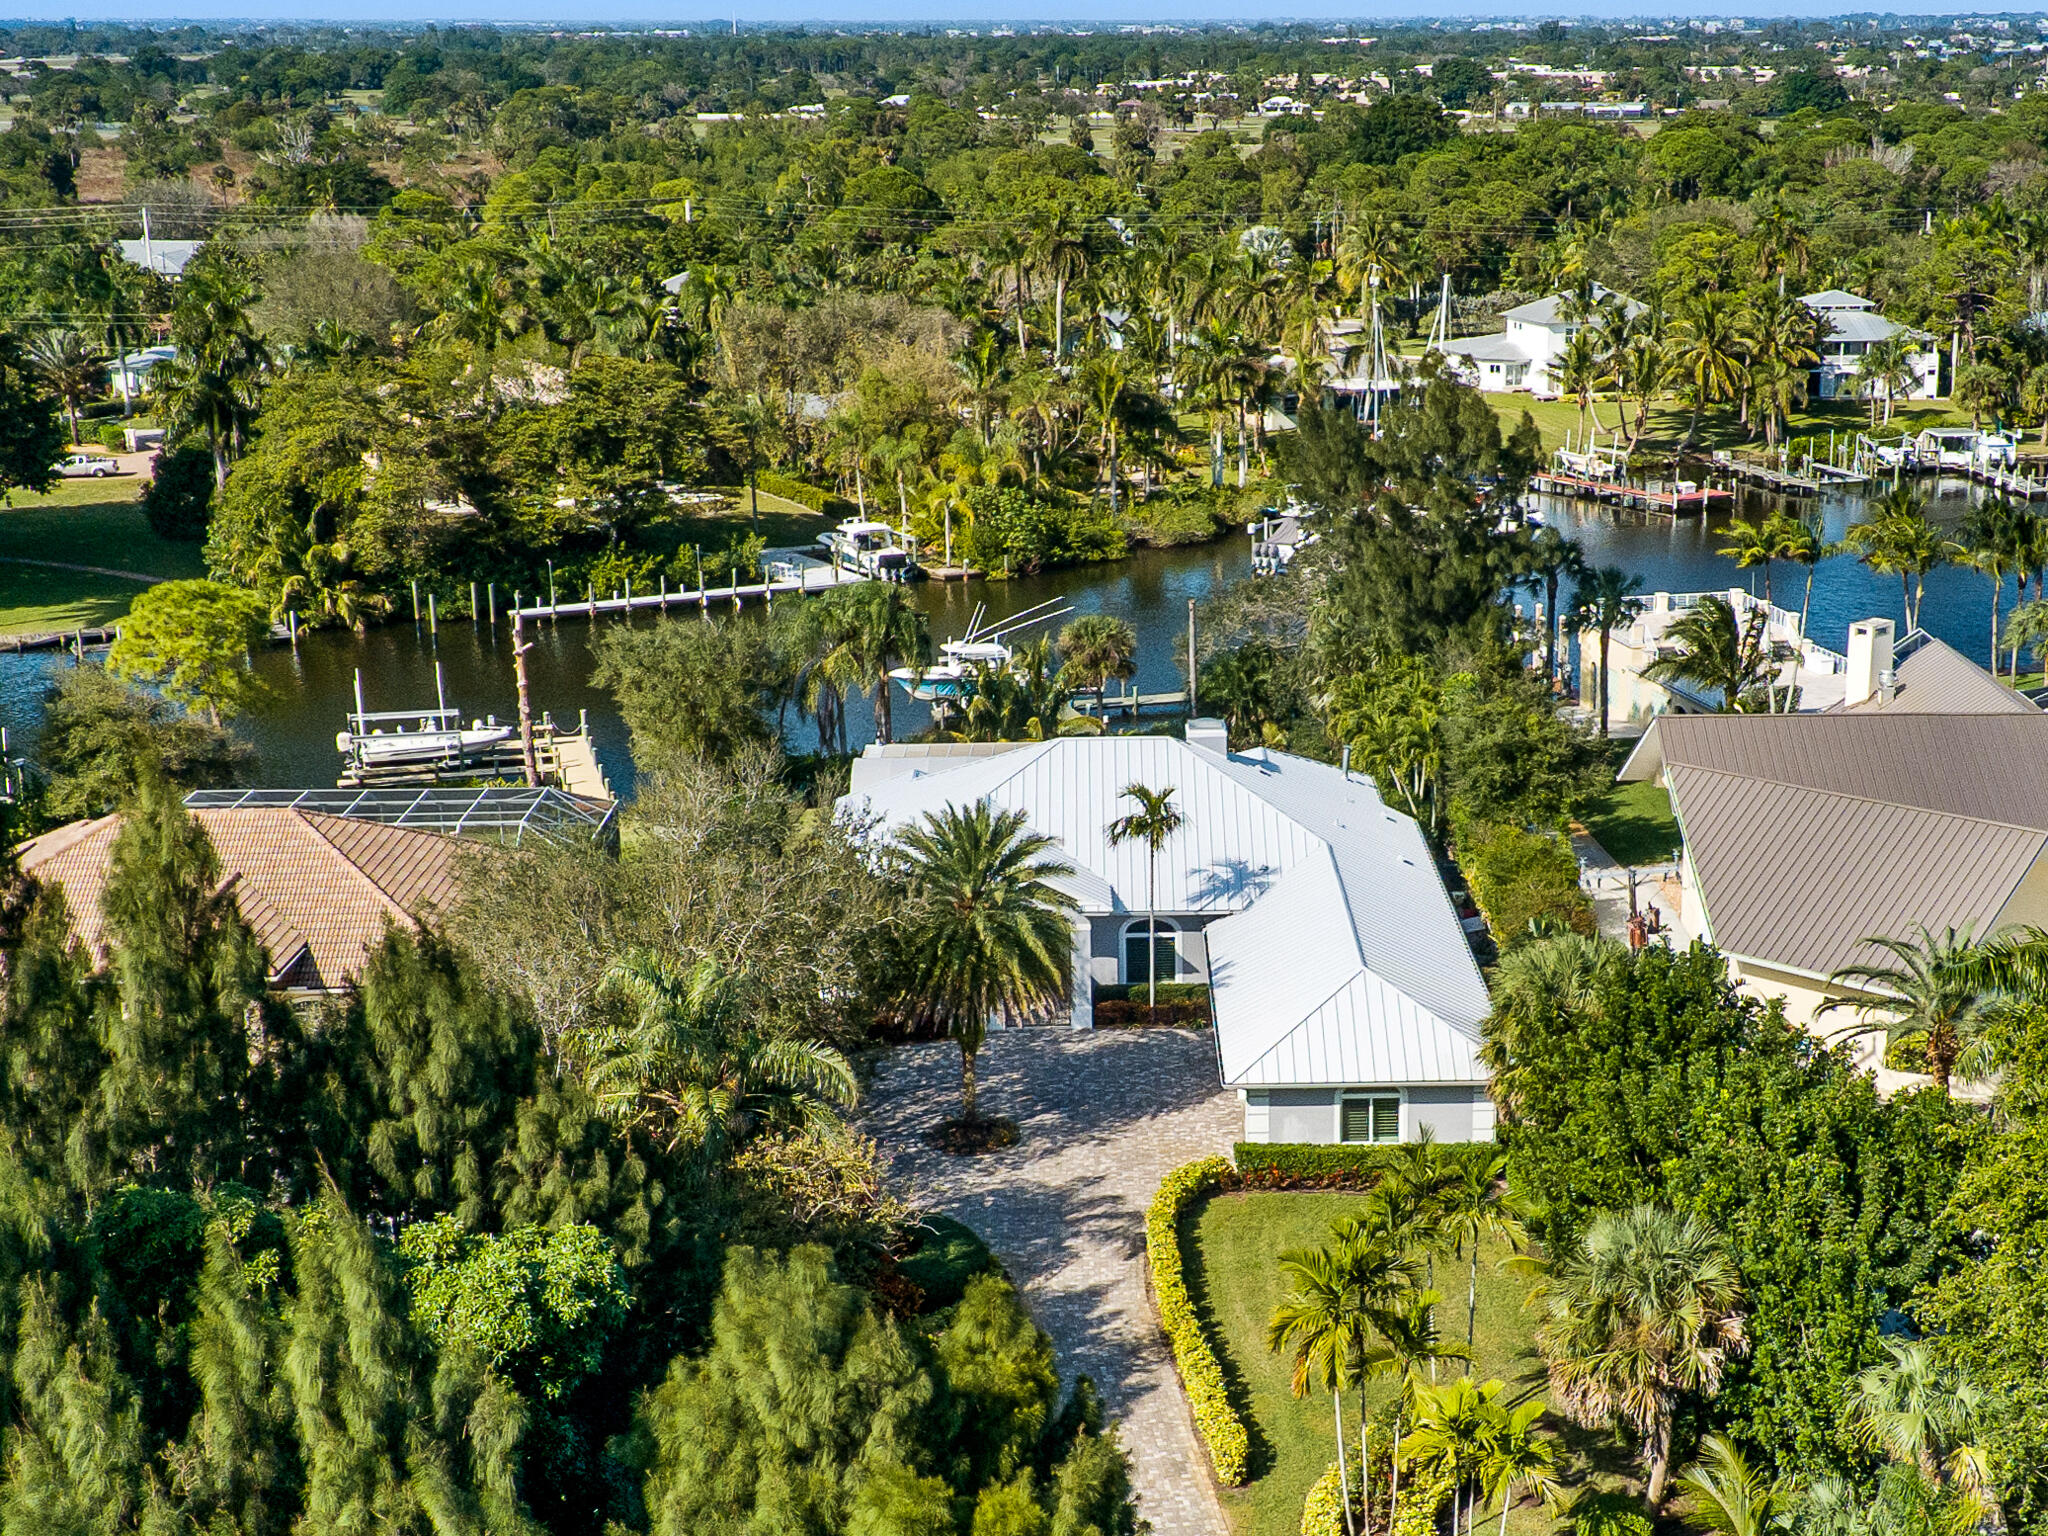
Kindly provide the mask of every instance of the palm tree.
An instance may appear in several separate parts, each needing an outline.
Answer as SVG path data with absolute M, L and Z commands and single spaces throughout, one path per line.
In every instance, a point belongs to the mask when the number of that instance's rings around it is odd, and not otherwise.
M 1121 795 L 1136 801 L 1141 809 L 1113 820 L 1106 831 L 1112 847 L 1128 841 L 1144 841 L 1147 851 L 1148 902 L 1147 915 L 1147 960 L 1148 1008 L 1156 1007 L 1157 961 L 1157 908 L 1156 869 L 1158 855 L 1168 839 L 1182 826 L 1185 817 L 1172 802 L 1173 788 L 1155 790 L 1136 782 L 1126 786 Z
M 1063 626 L 1056 645 L 1073 686 L 1094 692 L 1099 706 L 1109 678 L 1126 680 L 1134 676 L 1137 640 L 1133 626 L 1123 618 L 1106 613 L 1080 616 Z
M 1790 1478 L 1766 1476 L 1764 1470 L 1752 1464 L 1739 1446 L 1717 1433 L 1702 1440 L 1701 1455 L 1679 1478 L 1680 1487 L 1690 1496 L 1692 1522 L 1719 1536 L 1767 1536 L 1785 1526 L 1796 1486 Z
M 2005 578 L 2019 568 L 2027 535 L 2023 515 L 2014 503 L 2001 495 L 1973 509 L 1962 525 L 1959 540 L 1952 546 L 1960 563 L 1990 577 L 1990 669 L 1995 676 L 1999 669 L 2000 643 L 2000 612 Z
M 1370 1326 L 1356 1289 L 1349 1283 L 1340 1251 L 1329 1248 L 1283 1252 L 1278 1263 L 1291 1284 L 1268 1323 L 1268 1346 L 1272 1351 L 1293 1351 L 1292 1393 L 1299 1399 L 1315 1386 L 1332 1393 L 1333 1423 L 1346 1530 L 1354 1530 L 1341 1397 L 1370 1341 Z M 1361 1440 L 1361 1475 L 1364 1468 L 1364 1446 Z
M 1984 1453 L 1972 1440 L 1980 1429 L 1986 1405 L 1984 1394 L 1953 1366 L 1942 1359 L 1931 1340 L 1884 1339 L 1889 1358 L 1867 1368 L 1849 1383 L 1850 1430 L 1861 1445 L 1891 1460 L 1915 1467 L 1929 1484 L 1938 1489 L 1952 1486 L 1980 1496 L 1989 1484 Z
M 1718 1234 L 1693 1214 L 1643 1205 L 1597 1216 L 1576 1248 L 1552 1263 L 1531 1298 L 1541 1317 L 1536 1335 L 1559 1407 L 1578 1423 L 1596 1429 L 1619 1417 L 1640 1436 L 1647 1465 L 1645 1503 L 1653 1519 L 1661 1509 L 1671 1465 L 1674 1418 L 1682 1396 L 1715 1394 L 1728 1358 L 1746 1348 L 1741 1278 Z
M 1417 1392 L 1416 1426 L 1408 1441 L 1410 1461 L 1439 1467 L 1451 1475 L 1455 1495 L 1451 1529 L 1455 1536 L 1464 1526 L 1467 1495 L 1472 1491 L 1506 1415 L 1498 1400 L 1505 1387 L 1499 1379 L 1476 1384 L 1467 1373 L 1440 1387 L 1422 1387 Z
M 1500 1536 L 1505 1536 L 1508 1511 L 1517 1493 L 1534 1493 L 1547 1502 L 1555 1501 L 1560 1487 L 1553 1476 L 1557 1460 L 1551 1439 L 1536 1432 L 1536 1425 L 1549 1408 L 1542 1399 L 1532 1399 L 1506 1411 L 1494 1427 L 1478 1471 L 1485 1497 L 1500 1500 Z
M 1851 1009 L 1858 1020 L 1845 1035 L 1883 1034 L 1887 1045 L 1909 1040 L 1923 1043 L 1929 1071 L 1941 1093 L 1949 1093 L 1952 1074 L 1980 1075 L 1993 1064 L 1993 1032 L 2009 1002 L 1985 982 L 1984 947 L 1973 940 L 1970 930 L 1949 928 L 1938 935 L 1918 925 L 1910 938 L 1867 937 L 1860 942 L 1891 957 L 1891 963 L 1877 961 L 1845 967 L 1831 974 L 1830 983 L 1855 986 L 1864 996 L 1828 999 L 1817 1012 Z M 1985 942 L 1996 945 L 2003 935 L 1994 934 Z
M 1462 1345 L 1442 1340 L 1435 1314 L 1437 1295 L 1427 1289 L 1418 1291 L 1404 1308 L 1392 1310 L 1377 1323 L 1383 1341 L 1363 1361 L 1362 1376 L 1368 1380 L 1392 1378 L 1397 1382 L 1387 1527 L 1391 1531 L 1398 1515 L 1402 1440 L 1409 1415 L 1440 1361 L 1463 1359 L 1468 1353 Z
M 821 663 L 824 673 L 844 691 L 872 688 L 877 739 L 882 745 L 893 741 L 893 718 L 889 671 L 898 666 L 920 666 L 930 658 L 931 646 L 927 616 L 909 602 L 900 583 L 868 582 L 831 590 L 823 601 L 831 604 L 834 644 Z
M 1673 653 L 1661 655 L 1642 668 L 1641 675 L 1649 681 L 1683 683 L 1703 694 L 1718 694 L 1723 712 L 1745 712 L 1747 699 L 1758 689 L 1771 685 L 1776 665 L 1769 646 L 1764 643 L 1766 612 L 1760 607 L 1752 609 L 1746 621 L 1739 619 L 1727 598 L 1711 594 L 1667 627 L 1664 640 L 1678 648 Z
M 71 424 L 71 442 L 79 442 L 79 405 L 97 392 L 104 365 L 95 348 L 82 332 L 59 328 L 42 332 L 31 338 L 27 350 L 30 367 L 65 405 Z
M 1841 552 L 1841 546 L 1827 541 L 1817 523 L 1779 512 L 1767 520 L 1766 527 L 1775 530 L 1773 541 L 1776 557 L 1805 568 L 1804 588 L 1800 613 L 1800 634 L 1806 636 L 1815 569 L 1820 562 Z
M 628 1021 L 591 1028 L 575 1038 L 574 1047 L 586 1061 L 586 1077 L 601 1106 L 616 1119 L 646 1125 L 670 1151 L 686 1148 L 712 1166 L 757 1126 L 790 1123 L 821 1129 L 837 1126 L 836 1111 L 856 1102 L 859 1086 L 849 1061 L 833 1047 L 811 1040 L 771 1037 L 753 1026 L 734 980 L 711 958 L 681 970 L 649 951 L 635 950 L 618 958 L 606 972 L 605 983 L 629 1008 Z
M 1884 403 L 1883 422 L 1890 425 L 1895 397 L 1913 386 L 1912 345 L 1908 333 L 1900 332 L 1871 343 L 1859 362 L 1856 374 L 1858 389 L 1872 399 L 1872 426 L 1877 426 L 1876 400 L 1881 395 Z
M 1899 575 L 1905 620 L 1908 632 L 1917 628 L 1926 575 L 1945 562 L 1949 543 L 1925 514 L 1923 501 L 1903 482 L 1877 499 L 1871 518 L 1848 529 L 1845 543 L 1860 551 L 1860 558 L 1874 573 Z
M 1476 1291 L 1480 1244 L 1488 1239 L 1518 1246 L 1527 1240 L 1527 1232 L 1507 1184 L 1507 1156 L 1486 1144 L 1477 1144 L 1449 1161 L 1455 1175 L 1437 1199 L 1437 1217 L 1443 1237 L 1452 1244 L 1454 1254 L 1469 1254 L 1468 1289 L 1468 1349 L 1476 1347 Z
M 1578 427 L 1581 438 L 1586 435 L 1587 415 L 1603 372 L 1603 361 L 1590 328 L 1582 326 L 1576 329 L 1555 365 L 1555 383 L 1559 392 L 1573 399 L 1578 407 Z M 1599 424 L 1596 412 L 1593 425 L 1597 428 Z
M 172 318 L 172 336 L 177 355 L 150 370 L 150 384 L 160 410 L 174 434 L 195 433 L 206 440 L 214 458 L 217 490 L 225 487 L 229 465 L 239 453 L 258 404 L 258 379 L 270 358 L 248 315 L 256 293 L 248 280 L 218 268 L 185 275 Z
M 1541 583 L 1545 601 L 1544 657 L 1546 678 L 1554 682 L 1557 676 L 1557 640 L 1562 621 L 1558 603 L 1560 585 L 1565 578 L 1580 581 L 1588 571 L 1581 545 L 1546 524 L 1531 539 L 1522 566 L 1529 578 Z
M 987 801 L 967 807 L 946 806 L 898 834 L 890 861 L 910 900 L 909 942 L 912 1012 L 946 1027 L 962 1051 L 962 1121 L 977 1119 L 975 1063 L 991 1015 L 1025 1018 L 1052 1012 L 1065 1000 L 1070 981 L 1072 899 L 1051 883 L 1071 875 L 1073 867 L 1049 855 L 1055 840 L 1027 829 L 1022 811 L 996 811 Z
M 1672 326 L 1673 374 L 1682 382 L 1693 412 L 1681 447 L 1689 447 L 1696 437 L 1704 406 L 1736 398 L 1743 385 L 1742 341 L 1734 312 L 1723 295 L 1707 292 L 1695 295 Z
M 1779 553 L 1779 545 L 1771 519 L 1767 518 L 1761 525 L 1742 519 L 1732 519 L 1724 531 L 1724 542 L 1717 551 L 1723 556 L 1733 559 L 1739 569 L 1762 568 L 1764 585 L 1764 598 L 1767 603 L 1772 600 L 1770 565 Z
M 2019 656 L 2024 651 L 2030 651 L 2038 658 L 2048 658 L 2048 602 L 2036 599 L 2018 605 L 2007 620 L 2004 638 L 2012 653 L 2010 675 L 2016 679 L 2019 674 Z
M 1055 360 L 1064 356 L 1064 306 L 1070 285 L 1085 273 L 1092 260 L 1093 250 L 1076 215 L 1067 208 L 1061 207 L 1053 210 L 1030 228 L 1027 236 L 1032 267 L 1053 281 L 1055 301 Z
M 1599 635 L 1598 716 L 1602 738 L 1609 736 L 1609 650 L 1612 631 L 1630 623 L 1644 610 L 1644 600 L 1636 595 L 1641 592 L 1642 579 L 1616 566 L 1596 567 L 1576 588 L 1574 595 L 1574 622 L 1580 629 L 1595 628 Z

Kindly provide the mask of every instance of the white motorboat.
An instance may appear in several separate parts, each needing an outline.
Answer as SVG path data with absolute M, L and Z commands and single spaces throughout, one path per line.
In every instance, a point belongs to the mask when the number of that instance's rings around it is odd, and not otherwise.
M 1914 444 L 1917 461 L 1941 469 L 1969 469 L 1975 466 L 1977 449 L 1981 434 L 1974 430 L 1963 428 L 1938 428 L 1921 431 Z
M 877 580 L 902 581 L 916 569 L 914 550 L 907 538 L 886 524 L 855 518 L 844 521 L 816 541 L 826 550 L 831 562 L 843 569 Z
M 1004 638 L 1041 623 L 1062 617 L 1071 610 L 1066 605 L 1048 613 L 1063 599 L 1050 600 L 993 625 L 985 622 L 985 605 L 978 605 L 962 638 L 940 644 L 938 658 L 931 666 L 896 668 L 889 675 L 912 698 L 929 704 L 964 700 L 973 694 L 977 677 L 984 671 L 1006 668 L 1015 653 Z
M 437 704 L 429 709 L 370 712 L 364 708 L 360 670 L 355 677 L 356 710 L 348 717 L 347 728 L 336 735 L 337 752 L 358 772 L 434 766 L 455 766 L 489 757 L 516 734 L 515 726 L 498 724 L 494 716 L 464 724 L 460 710 L 447 707 L 439 662 L 435 664 Z
M 1983 470 L 2012 469 L 2017 462 L 2017 446 L 2013 438 L 2003 433 L 1993 431 L 1980 435 L 1972 448 L 1973 467 Z

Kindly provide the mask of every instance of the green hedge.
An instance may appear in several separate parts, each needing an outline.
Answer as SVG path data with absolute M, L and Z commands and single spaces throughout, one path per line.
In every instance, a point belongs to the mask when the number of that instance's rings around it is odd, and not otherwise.
M 790 476 L 774 472 L 762 472 L 755 477 L 755 483 L 759 490 L 807 507 L 816 512 L 844 516 L 856 510 L 852 504 L 836 494 Z
M 1311 1487 L 1304 1504 L 1300 1528 L 1301 1536 L 1346 1536 L 1345 1530 L 1342 1485 L 1338 1463 L 1332 1462 L 1323 1476 Z
M 1158 984 L 1156 997 L 1160 1004 L 1196 1002 L 1207 1002 L 1211 993 L 1207 983 L 1170 982 Z M 1147 997 L 1147 987 L 1143 984 L 1131 985 L 1096 985 L 1093 990 L 1093 997 L 1096 1003 L 1129 1001 L 1145 1002 Z
M 1565 839 L 1508 826 L 1475 825 L 1460 833 L 1456 853 L 1474 902 L 1486 920 L 1495 943 L 1505 949 L 1540 932 L 1562 927 L 1588 936 L 1597 931 L 1592 903 L 1580 885 L 1577 861 Z
M 110 452 L 123 453 L 127 451 L 126 429 L 118 424 L 110 424 L 101 426 L 98 440 L 103 448 Z
M 1342 1144 L 1256 1144 L 1239 1142 L 1234 1147 L 1234 1160 L 1239 1182 L 1249 1188 L 1294 1188 L 1331 1189 L 1366 1188 L 1376 1183 L 1384 1167 L 1400 1149 L 1390 1146 Z
M 1203 1028 L 1210 1023 L 1210 1012 L 1206 1002 L 1161 1003 L 1151 1008 L 1141 999 L 1100 1002 L 1095 1004 L 1093 1023 L 1100 1028 L 1129 1028 L 1162 1027 Z
M 1231 1164 L 1221 1157 L 1209 1157 L 1169 1171 L 1146 1215 L 1146 1240 L 1152 1279 L 1161 1322 L 1189 1397 L 1196 1425 L 1208 1448 L 1217 1477 L 1227 1485 L 1242 1486 L 1248 1475 L 1250 1432 L 1230 1403 L 1224 1372 L 1187 1291 L 1179 1231 L 1180 1217 L 1198 1200 L 1223 1187 L 1232 1175 Z

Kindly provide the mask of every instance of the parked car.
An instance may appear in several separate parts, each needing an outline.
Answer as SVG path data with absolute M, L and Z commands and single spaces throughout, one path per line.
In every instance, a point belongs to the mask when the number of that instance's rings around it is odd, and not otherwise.
M 64 477 L 86 477 L 101 478 L 121 472 L 118 461 L 103 454 L 88 452 L 78 452 L 70 455 L 54 467 Z

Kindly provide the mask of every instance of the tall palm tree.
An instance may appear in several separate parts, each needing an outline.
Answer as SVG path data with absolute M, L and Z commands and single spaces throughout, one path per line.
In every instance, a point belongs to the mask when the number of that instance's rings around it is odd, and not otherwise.
M 1818 523 L 1786 513 L 1775 513 L 1765 525 L 1774 530 L 1773 541 L 1776 557 L 1803 568 L 1805 573 L 1800 618 L 1800 634 L 1806 636 L 1815 569 L 1820 562 L 1841 552 L 1841 547 L 1826 540 Z
M 1416 1426 L 1407 1443 L 1410 1461 L 1438 1467 L 1452 1478 L 1454 1499 L 1451 1529 L 1454 1535 L 1465 1528 L 1469 1496 L 1476 1493 L 1482 1468 L 1507 1415 L 1499 1400 L 1505 1385 L 1498 1379 L 1476 1384 L 1468 1372 L 1439 1387 L 1421 1387 L 1417 1393 Z
M 1555 384 L 1560 393 L 1574 400 L 1578 410 L 1578 429 L 1582 439 L 1586 436 L 1587 416 L 1603 374 L 1604 364 L 1591 328 L 1582 326 L 1576 329 L 1555 364 Z M 1596 430 L 1600 422 L 1595 412 L 1594 423 Z
M 1946 561 L 1950 543 L 1925 515 L 1924 501 L 1908 486 L 1901 482 L 1878 498 L 1868 519 L 1849 528 L 1845 542 L 1859 551 L 1861 560 L 1874 572 L 1899 576 L 1905 620 L 1908 631 L 1918 628 L 1921 601 L 1927 574 Z
M 1726 598 L 1711 594 L 1668 626 L 1664 639 L 1677 648 L 1642 667 L 1641 676 L 1650 681 L 1684 683 L 1704 694 L 1718 694 L 1723 712 L 1744 712 L 1755 690 L 1771 686 L 1776 664 L 1770 647 L 1765 643 L 1766 615 L 1762 608 L 1753 608 L 1745 621 L 1739 618 Z
M 1127 680 L 1135 675 L 1137 640 L 1135 630 L 1127 620 L 1112 614 L 1089 614 L 1074 619 L 1061 628 L 1056 647 L 1073 685 L 1094 692 L 1099 706 L 1109 678 Z
M 1095 253 L 1079 216 L 1067 207 L 1059 207 L 1042 216 L 1027 232 L 1031 264 L 1039 274 L 1050 279 L 1054 288 L 1055 360 L 1064 356 L 1064 312 L 1069 287 L 1087 272 Z
M 1982 1426 L 1987 1403 L 1983 1392 L 1941 1357 L 1929 1339 L 1884 1339 L 1888 1358 L 1872 1365 L 1851 1380 L 1848 1393 L 1851 1432 L 1861 1445 L 1894 1461 L 1914 1466 L 1931 1486 L 1981 1493 L 1988 1483 L 1984 1453 L 1973 1441 Z
M 688 1148 L 707 1164 L 714 1164 L 756 1127 L 788 1122 L 821 1128 L 837 1125 L 836 1111 L 856 1102 L 859 1087 L 850 1063 L 833 1047 L 811 1040 L 771 1037 L 754 1027 L 734 981 L 715 960 L 705 959 L 684 970 L 646 950 L 621 955 L 606 972 L 606 985 L 628 1006 L 628 1019 L 587 1029 L 572 1041 L 572 1048 L 585 1059 L 587 1079 L 599 1102 L 614 1118 L 646 1125 L 670 1149 Z
M 834 644 L 821 663 L 825 674 L 844 691 L 872 688 L 878 742 L 888 745 L 893 739 L 892 693 L 889 672 L 894 667 L 923 665 L 931 655 L 928 617 L 909 602 L 900 583 L 868 582 L 832 590 L 823 600 L 831 605 Z
M 1859 362 L 1855 377 L 1858 389 L 1872 400 L 1872 427 L 1878 424 L 1876 401 L 1881 397 L 1883 401 L 1883 423 L 1890 425 L 1895 397 L 1913 386 L 1912 352 L 1913 344 L 1908 333 L 1900 332 L 1871 343 Z
M 1290 1286 L 1268 1323 L 1268 1348 L 1293 1353 L 1292 1392 L 1298 1399 L 1317 1387 L 1332 1394 L 1334 1434 L 1346 1531 L 1354 1529 L 1342 1401 L 1343 1392 L 1355 1375 L 1356 1363 L 1370 1344 L 1370 1326 L 1357 1291 L 1348 1281 L 1340 1252 L 1330 1248 L 1284 1251 L 1278 1263 Z M 1361 1440 L 1361 1475 L 1364 1469 L 1364 1446 Z
M 910 900 L 910 1010 L 946 1027 L 962 1051 L 962 1120 L 977 1119 L 975 1061 L 993 1014 L 1019 1020 L 1053 1012 L 1066 998 L 1070 981 L 1072 899 L 1052 883 L 1072 874 L 1072 867 L 1050 855 L 1055 840 L 1027 829 L 1022 811 L 997 811 L 985 800 L 968 807 L 946 806 L 898 833 L 890 861 Z
M 1531 539 L 1522 564 L 1528 578 L 1541 584 L 1544 595 L 1545 632 L 1544 637 L 1545 676 L 1554 682 L 1557 676 L 1557 641 L 1562 622 L 1558 599 L 1561 583 L 1568 578 L 1577 583 L 1588 571 L 1581 545 L 1546 524 Z
M 1609 736 L 1609 651 L 1612 632 L 1628 624 L 1644 610 L 1644 601 L 1640 596 L 1642 579 L 1617 566 L 1597 566 L 1576 588 L 1574 595 L 1574 622 L 1580 629 L 1593 628 L 1599 633 L 1598 716 L 1602 738 Z
M 1454 1253 L 1468 1256 L 1468 1349 L 1476 1346 L 1476 1294 L 1480 1245 L 1488 1239 L 1518 1246 L 1527 1240 L 1527 1231 L 1507 1183 L 1507 1157 L 1489 1144 L 1477 1144 L 1449 1160 L 1455 1175 L 1437 1199 L 1437 1217 L 1443 1237 L 1452 1244 Z
M 1682 1472 L 1678 1483 L 1690 1498 L 1692 1522 L 1719 1536 L 1770 1536 L 1786 1524 L 1796 1486 L 1791 1478 L 1770 1475 L 1751 1462 L 1739 1446 L 1717 1433 L 1702 1440 L 1700 1458 Z
M 1398 1516 L 1402 1443 L 1407 1424 L 1422 1391 L 1428 1387 L 1440 1361 L 1464 1359 L 1469 1352 L 1460 1344 L 1442 1339 L 1436 1317 L 1437 1294 L 1426 1289 L 1417 1291 L 1405 1307 L 1391 1311 L 1377 1323 L 1383 1341 L 1366 1356 L 1361 1373 L 1366 1380 L 1394 1379 L 1396 1385 L 1387 1528 L 1391 1530 Z
M 1779 544 L 1769 518 L 1760 524 L 1743 519 L 1731 519 L 1723 533 L 1723 542 L 1718 551 L 1722 556 L 1733 559 L 1739 569 L 1762 568 L 1765 602 L 1773 601 L 1770 568 L 1773 560 L 1779 556 Z
M 2005 628 L 2004 640 L 2011 652 L 2009 675 L 2016 679 L 2019 674 L 2019 658 L 2022 652 L 2031 652 L 2039 659 L 2048 660 L 2048 602 L 2037 599 L 2019 604 L 2008 618 Z
M 1916 1040 L 1924 1046 L 1929 1072 L 1941 1092 L 1947 1094 L 1955 1072 L 1977 1077 L 1993 1066 L 1994 1029 L 2010 1002 L 1986 981 L 1985 946 L 1974 940 L 1969 929 L 1948 928 L 1938 935 L 1918 925 L 1909 938 L 1867 937 L 1860 943 L 1891 958 L 1837 969 L 1829 981 L 1858 988 L 1862 997 L 1828 999 L 1817 1012 L 1853 1010 L 1858 1019 L 1845 1035 L 1883 1034 L 1887 1044 Z M 1994 933 L 1984 942 L 1995 946 L 2004 935 Z
M 1139 810 L 1114 819 L 1106 830 L 1112 847 L 1131 841 L 1143 841 L 1147 850 L 1148 905 L 1147 910 L 1147 962 L 1148 1008 L 1156 1007 L 1157 963 L 1157 901 L 1156 878 L 1158 857 L 1166 842 L 1184 823 L 1183 813 L 1173 802 L 1173 787 L 1157 790 L 1134 782 L 1123 789 L 1122 796 L 1138 802 Z
M 1710 291 L 1695 295 L 1679 314 L 1671 330 L 1674 376 L 1683 384 L 1693 412 L 1681 447 L 1689 447 L 1695 439 L 1704 406 L 1737 398 L 1744 384 L 1742 341 L 1736 315 L 1725 296 Z
M 1596 1217 L 1578 1246 L 1551 1263 L 1531 1299 L 1541 1318 L 1535 1338 L 1546 1361 L 1554 1397 L 1565 1413 L 1586 1427 L 1602 1427 L 1619 1417 L 1640 1437 L 1647 1466 L 1645 1503 L 1653 1519 L 1662 1507 L 1671 1466 L 1674 1419 L 1682 1397 L 1716 1393 L 1728 1358 L 1746 1348 L 1741 1278 L 1719 1235 L 1693 1214 L 1642 1205 Z
M 2014 503 L 2002 496 L 1990 499 L 1976 508 L 1967 516 L 1952 547 L 1958 562 L 1990 577 L 1990 669 L 1995 677 L 2000 667 L 2000 614 L 2005 578 L 2016 571 L 2025 553 L 2026 530 L 2023 515 Z

